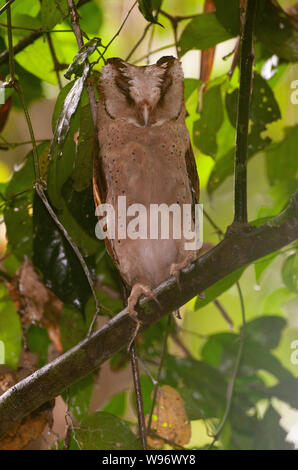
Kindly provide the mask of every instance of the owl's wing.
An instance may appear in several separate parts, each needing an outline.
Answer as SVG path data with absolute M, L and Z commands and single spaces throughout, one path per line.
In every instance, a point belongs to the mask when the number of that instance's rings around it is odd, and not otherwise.
M 94 143 L 93 160 L 93 195 L 95 207 L 106 202 L 107 194 L 107 185 L 102 163 L 102 158 L 97 138 L 96 138 Z M 113 248 L 113 244 L 111 240 L 105 237 L 105 243 L 108 254 L 109 254 L 118 270 L 119 270 L 119 262 L 117 257 Z
M 186 166 L 188 177 L 190 183 L 190 187 L 192 195 L 192 202 L 193 208 L 195 204 L 199 203 L 200 195 L 200 187 L 199 178 L 197 170 L 196 163 L 194 155 L 192 148 L 190 144 L 186 152 L 185 157 Z

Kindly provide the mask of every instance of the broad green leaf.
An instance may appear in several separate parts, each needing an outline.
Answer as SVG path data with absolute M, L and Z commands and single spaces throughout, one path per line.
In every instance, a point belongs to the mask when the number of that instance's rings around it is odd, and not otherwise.
M 185 101 L 186 103 L 188 99 L 196 89 L 198 89 L 202 83 L 200 80 L 192 78 L 185 78 L 184 81 L 184 95 Z
M 279 106 L 276 100 L 273 92 L 267 81 L 258 74 L 256 72 L 254 75 L 252 99 L 250 110 L 250 118 L 255 124 L 261 128 L 263 128 L 268 124 L 281 118 Z M 226 107 L 229 118 L 233 126 L 236 127 L 237 104 L 239 91 L 237 87 L 232 93 L 226 93 Z
M 27 339 L 27 344 L 30 350 L 38 355 L 38 359 L 37 366 L 39 368 L 46 364 L 48 359 L 48 348 L 51 342 L 49 338 L 47 330 L 37 325 L 31 325 L 28 330 L 26 335 Z
M 242 357 L 237 377 L 253 377 L 258 370 L 265 370 L 280 380 L 288 379 L 291 375 L 289 371 L 283 367 L 280 361 L 266 348 L 260 343 L 248 337 L 244 342 Z M 201 353 L 203 358 L 214 367 L 218 368 L 224 375 L 232 376 L 235 365 L 236 357 L 238 353 L 240 341 L 239 335 L 232 333 L 219 333 L 213 335 L 208 339 L 203 348 Z M 259 341 L 261 335 L 255 337 Z
M 16 369 L 17 367 L 22 347 L 22 333 L 20 319 L 14 304 L 11 299 L 4 284 L 0 284 L 0 340 L 4 346 L 4 364 Z
M 92 1 L 93 2 L 88 2 L 79 6 L 80 22 L 80 26 L 83 32 L 89 34 L 93 35 L 97 35 L 101 27 L 103 18 L 103 12 L 99 6 L 96 2 Z
M 295 254 L 291 255 L 284 261 L 282 269 L 282 277 L 283 281 L 286 286 L 291 292 L 298 293 L 298 256 L 297 251 Z
M 257 260 L 254 264 L 255 273 L 256 279 L 257 284 L 260 280 L 262 275 L 272 263 L 280 253 L 281 252 L 277 251 L 276 252 L 269 254 L 262 258 Z
M 178 389 L 179 392 L 184 401 L 186 413 L 189 420 L 194 420 L 212 418 L 215 416 L 214 407 L 207 403 L 206 402 L 203 395 L 200 392 L 200 390 L 195 390 L 184 387 Z
M 225 181 L 227 177 L 233 174 L 234 168 L 234 164 L 235 148 L 233 147 L 225 154 L 218 159 L 210 175 L 207 187 L 208 193 L 211 194 Z M 251 159 L 256 153 L 264 149 L 271 141 L 269 137 L 262 138 L 261 134 L 264 130 L 264 128 L 254 124 L 251 127 L 250 132 L 248 136 L 248 151 L 247 160 Z
M 44 41 L 44 37 L 40 37 L 14 56 L 15 57 L 15 61 L 26 70 L 40 79 L 53 84 L 57 84 L 57 79 L 56 74 L 53 69 L 53 59 L 47 41 Z M 25 14 L 19 14 L 14 16 L 13 21 L 14 26 L 21 28 L 19 29 L 13 29 L 13 40 L 15 44 L 28 36 L 28 31 L 22 30 L 22 26 L 26 25 L 26 27 L 33 29 L 39 29 L 41 25 L 39 19 Z M 7 49 L 8 45 L 7 29 L 4 36 Z
M 288 404 L 293 408 L 298 409 L 298 378 L 291 377 L 288 380 L 282 381 L 275 386 L 270 388 L 267 390 L 270 396 L 278 398 Z
M 228 2 L 224 0 L 213 0 L 216 7 L 216 13 L 215 11 L 216 16 L 219 21 L 229 33 L 233 36 L 239 35 L 240 29 L 239 1 L 240 0 L 229 0 Z
M 215 13 L 204 13 L 199 15 L 190 21 L 183 31 L 178 43 L 179 51 L 179 55 L 182 56 L 188 51 L 193 49 L 200 50 L 210 48 L 216 45 L 233 37 L 221 24 L 218 20 Z
M 195 308 L 197 310 L 203 307 L 218 297 L 233 286 L 240 278 L 245 268 L 241 268 L 236 271 L 225 277 L 214 284 L 208 288 L 204 292 L 204 298 L 197 297 Z
M 223 110 L 221 94 L 221 85 L 210 88 L 203 96 L 203 104 L 202 111 L 200 114 L 200 119 L 194 123 L 193 134 L 194 142 L 197 148 L 202 152 L 215 158 L 217 151 L 216 133 L 221 127 L 223 120 Z
M 298 171 L 297 144 L 298 138 L 298 125 L 286 128 L 284 138 L 279 142 L 271 144 L 266 150 L 266 159 L 267 173 L 270 184 L 272 185 L 283 181 L 288 182 L 295 179 Z
M 255 28 L 257 39 L 263 42 L 264 45 L 274 54 L 285 60 L 294 62 L 298 60 L 298 32 L 293 20 L 291 22 L 289 16 L 285 13 L 277 2 L 269 1 L 260 2 L 259 9 L 256 16 L 257 19 Z
M 70 349 L 80 342 L 81 340 L 85 338 L 88 332 L 89 324 L 89 319 L 87 320 L 85 319 L 80 311 L 74 307 L 69 305 L 64 305 L 62 313 L 59 322 L 60 331 L 63 348 L 66 351 Z
M 41 17 L 42 25 L 43 29 L 47 29 L 51 30 L 57 24 L 62 22 L 63 20 L 69 13 L 68 3 L 67 0 L 41 0 Z
M 248 339 L 256 342 L 262 346 L 267 349 L 273 349 L 277 348 L 280 342 L 283 329 L 285 328 L 287 324 L 286 320 L 279 316 L 268 315 L 256 318 L 247 323 L 245 327 L 245 335 Z
M 162 26 L 154 17 L 152 12 L 158 10 L 161 6 L 162 0 L 138 0 L 138 3 L 139 9 L 142 14 L 147 21 Z
M 168 355 L 165 359 L 164 371 L 162 377 L 162 382 L 170 385 L 176 388 L 182 386 L 195 393 L 198 393 L 203 407 L 203 412 L 207 415 L 213 414 L 213 416 L 218 416 L 224 410 L 225 404 L 225 400 L 226 386 L 224 378 L 220 372 L 207 363 L 188 358 L 179 358 L 174 356 Z
M 89 285 L 82 267 L 74 251 L 56 225 L 38 196 L 35 195 L 33 209 L 33 225 L 34 229 L 33 248 L 33 264 L 41 271 L 45 285 L 55 293 L 62 301 L 73 305 L 83 312 L 87 301 L 91 294 Z M 89 265 L 94 263 L 93 257 L 86 260 Z
M 89 104 L 81 107 L 80 120 L 79 122 L 80 130 L 76 157 L 74 163 L 74 167 L 72 175 L 74 189 L 79 192 L 86 189 L 91 186 L 92 178 L 93 155 L 94 143 L 94 127 Z
M 258 427 L 255 431 L 254 449 L 259 450 L 288 450 L 293 449 L 293 445 L 286 441 L 287 433 L 281 426 L 280 423 L 281 417 L 274 408 L 270 405 L 263 418 L 259 423 Z
M 94 377 L 92 373 L 88 375 L 69 387 L 67 391 L 63 395 L 64 400 L 66 401 L 70 410 L 74 416 L 76 420 L 80 421 L 88 415 L 90 404 L 94 383 Z
M 104 412 L 113 414 L 119 416 L 119 417 L 124 415 L 126 408 L 126 392 L 122 392 L 118 394 L 113 396 L 109 401 L 103 408 L 102 411 Z M 142 389 L 142 393 L 144 394 L 144 392 Z
M 132 432 L 125 421 L 109 413 L 103 412 L 96 412 L 81 421 L 79 429 L 76 430 L 76 437 L 82 449 L 87 450 L 140 450 L 140 442 Z
M 5 197 L 7 201 L 4 213 L 4 218 L 6 226 L 8 243 L 11 251 L 19 260 L 23 260 L 25 256 L 32 257 L 32 236 L 33 232 L 32 221 L 32 209 L 33 187 L 35 179 L 33 157 L 32 150 L 26 157 L 25 161 L 21 168 L 14 172 L 5 192 Z M 48 143 L 43 143 L 37 146 L 37 149 L 43 171 L 46 171 L 44 158 L 47 153 L 48 147 Z
M 263 305 L 263 309 L 262 309 L 265 314 L 271 313 L 274 314 L 284 315 L 284 311 L 283 306 L 286 302 L 294 296 L 294 294 L 286 288 L 285 287 L 281 287 L 274 290 L 267 296 L 265 300 Z

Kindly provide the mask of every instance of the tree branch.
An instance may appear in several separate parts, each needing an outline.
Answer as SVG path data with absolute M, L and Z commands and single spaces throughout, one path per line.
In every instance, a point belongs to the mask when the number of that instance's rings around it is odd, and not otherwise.
M 252 85 L 253 59 L 252 51 L 253 45 L 253 33 L 256 10 L 256 0 L 247 0 L 245 16 L 245 22 L 241 37 L 240 83 L 237 112 L 235 162 L 234 214 L 234 222 L 239 223 L 247 223 L 247 145 L 250 101 Z
M 174 278 L 170 278 L 155 289 L 156 296 L 163 308 L 162 312 L 158 308 L 156 302 L 150 299 L 142 299 L 137 308 L 142 325 L 141 331 L 147 328 L 164 316 L 177 309 L 192 298 L 235 270 L 252 262 L 298 239 L 298 190 L 292 197 L 290 203 L 281 214 L 259 227 L 249 227 L 240 232 L 236 233 L 229 231 L 220 243 L 182 271 L 180 277 L 181 291 L 178 287 Z M 135 322 L 125 309 L 108 322 L 99 330 L 67 352 L 15 385 L 0 397 L 0 437 L 24 417 L 38 407 L 57 396 L 71 385 L 97 368 L 115 353 L 128 346 L 135 331 Z

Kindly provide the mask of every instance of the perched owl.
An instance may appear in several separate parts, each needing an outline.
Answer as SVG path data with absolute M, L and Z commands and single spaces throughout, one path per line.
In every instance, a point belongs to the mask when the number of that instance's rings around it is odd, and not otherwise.
M 95 204 L 107 203 L 115 207 L 117 213 L 117 201 L 119 196 L 126 196 L 126 205 L 143 204 L 149 210 L 150 204 L 180 204 L 189 204 L 193 207 L 199 200 L 199 181 L 189 136 L 185 123 L 185 114 L 183 72 L 179 60 L 169 55 L 160 59 L 155 65 L 143 66 L 134 66 L 118 58 L 109 59 L 107 65 L 102 68 L 98 104 L 98 130 L 99 152 L 94 161 L 93 182 Z M 135 305 L 142 294 L 153 297 L 152 289 L 168 278 L 172 274 L 178 277 L 179 271 L 197 257 L 197 252 L 185 250 L 183 236 L 176 240 L 171 233 L 168 239 L 162 239 L 159 230 L 157 239 L 123 238 L 106 239 L 107 250 L 119 271 L 126 286 L 130 291 L 128 302 L 128 312 L 135 315 Z

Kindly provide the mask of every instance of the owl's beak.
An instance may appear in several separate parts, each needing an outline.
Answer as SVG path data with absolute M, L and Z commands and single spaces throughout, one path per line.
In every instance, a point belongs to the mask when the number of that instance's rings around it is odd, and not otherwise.
M 141 105 L 141 113 L 143 120 L 145 128 L 148 124 L 149 120 L 150 109 L 150 105 L 147 102 L 143 102 Z

